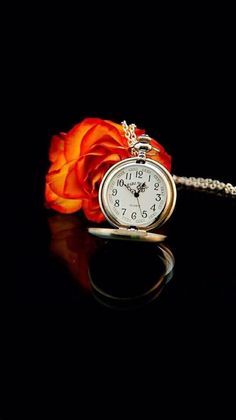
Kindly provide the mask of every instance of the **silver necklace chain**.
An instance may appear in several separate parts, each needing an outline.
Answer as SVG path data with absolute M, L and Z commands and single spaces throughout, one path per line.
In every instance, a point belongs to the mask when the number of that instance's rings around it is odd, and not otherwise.
M 127 140 L 128 144 L 128 145 L 131 149 L 135 144 L 137 141 L 137 137 L 135 132 L 136 126 L 137 125 L 133 124 L 128 125 L 125 120 L 121 123 L 124 131 L 124 134 Z
M 192 177 L 185 177 L 181 176 L 173 175 L 173 178 L 176 184 L 191 187 L 193 187 L 197 189 L 207 190 L 224 193 L 228 195 L 236 196 L 236 186 L 234 186 L 230 183 L 225 183 L 218 180 L 214 180 L 209 178 L 204 178 L 198 177 L 200 178 Z
M 173 175 L 173 178 L 176 184 L 176 185 L 180 185 L 184 186 L 191 187 L 198 189 L 224 193 L 224 194 L 232 196 L 236 196 L 236 186 L 234 186 L 230 183 L 225 183 L 218 180 L 214 180 L 209 178 L 203 178 L 189 177 Z M 127 139 L 128 145 L 131 149 L 131 154 L 134 154 L 134 147 L 138 140 L 136 133 L 135 134 L 136 125 L 132 124 L 128 125 L 125 120 L 124 122 L 123 120 L 122 125 L 126 139 Z

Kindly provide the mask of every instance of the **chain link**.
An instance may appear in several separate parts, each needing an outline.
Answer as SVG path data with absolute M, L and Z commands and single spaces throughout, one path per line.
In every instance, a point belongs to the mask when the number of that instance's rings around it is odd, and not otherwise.
M 227 195 L 236 196 L 236 186 L 234 186 L 230 183 L 225 183 L 218 180 L 214 180 L 209 178 L 202 178 L 188 177 L 173 175 L 173 178 L 177 186 L 178 185 L 182 185 L 196 188 L 197 189 L 209 190 L 217 192 L 222 192 Z
M 124 131 L 124 134 L 128 142 L 128 146 L 131 148 L 134 146 L 137 141 L 137 137 L 135 132 L 136 126 L 137 125 L 133 124 L 128 125 L 125 120 L 121 123 Z
M 234 186 L 230 183 L 225 183 L 218 180 L 214 180 L 209 178 L 204 178 L 188 177 L 173 175 L 173 178 L 176 184 L 177 185 L 181 185 L 189 187 L 193 187 L 197 189 L 208 190 L 218 192 L 222 192 L 225 194 L 232 196 L 236 196 L 236 186 Z M 123 120 L 122 125 L 126 139 L 127 139 L 128 145 L 132 150 L 137 141 L 137 137 L 135 132 L 136 126 L 134 123 L 129 125 Z

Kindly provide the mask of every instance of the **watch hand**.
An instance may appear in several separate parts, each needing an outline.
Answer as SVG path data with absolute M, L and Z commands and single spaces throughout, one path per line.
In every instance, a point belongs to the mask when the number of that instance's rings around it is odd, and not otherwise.
M 132 193 L 130 194 L 135 194 L 135 190 L 133 189 L 128 185 L 124 183 L 123 185 Z
M 139 191 L 145 186 L 145 182 L 141 183 L 139 183 L 137 187 L 137 188 Z
M 147 188 L 149 187 L 147 187 L 145 182 L 141 183 L 143 184 L 140 183 L 137 187 L 138 192 L 145 192 L 146 187 Z
M 139 193 L 137 196 L 137 193 L 135 193 L 135 197 L 137 198 L 138 205 L 141 215 L 142 218 L 142 212 L 139 200 L 138 196 L 139 197 Z

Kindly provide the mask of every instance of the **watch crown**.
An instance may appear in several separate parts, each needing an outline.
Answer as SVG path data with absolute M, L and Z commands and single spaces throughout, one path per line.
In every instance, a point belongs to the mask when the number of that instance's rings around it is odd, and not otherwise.
M 144 134 L 145 135 L 142 135 L 137 138 L 137 142 L 135 143 L 133 147 L 138 151 L 142 150 L 141 149 L 147 152 L 151 150 L 152 148 L 151 144 L 150 143 L 151 139 L 148 135 Z
M 145 135 L 142 135 L 137 138 L 137 142 L 134 144 L 133 149 L 138 156 L 138 158 L 144 161 L 145 161 L 146 157 L 146 154 L 152 150 L 152 147 L 150 143 L 151 139 L 148 135 L 144 134 Z

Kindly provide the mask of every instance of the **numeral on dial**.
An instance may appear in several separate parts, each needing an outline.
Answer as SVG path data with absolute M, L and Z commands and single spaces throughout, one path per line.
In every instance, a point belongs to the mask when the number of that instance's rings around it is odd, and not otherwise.
M 151 210 L 155 211 L 156 207 L 156 205 L 154 203 L 153 206 L 150 207 Z
M 143 172 L 141 169 L 140 171 L 136 171 L 136 178 L 142 178 L 143 174 Z
M 122 208 L 122 215 L 124 216 L 126 212 L 127 209 L 126 208 Z
M 154 190 L 158 190 L 159 187 L 159 183 L 155 183 L 154 186 Z
M 132 176 L 132 173 L 127 172 L 126 175 L 126 180 L 131 180 Z
M 131 216 L 132 220 L 135 220 L 137 216 L 137 213 L 136 212 L 132 212 Z
M 143 218 L 147 218 L 147 211 L 145 210 L 143 210 L 142 215 Z
M 117 199 L 118 200 L 115 200 L 114 206 L 117 207 L 119 207 L 120 203 L 121 202 Z
M 115 196 L 117 195 L 117 189 L 113 189 L 112 191 L 112 195 Z
M 124 184 L 124 180 L 122 179 L 118 179 L 117 182 L 117 186 L 118 186 L 122 187 Z
M 161 199 L 161 194 L 157 194 L 155 200 L 159 202 Z

